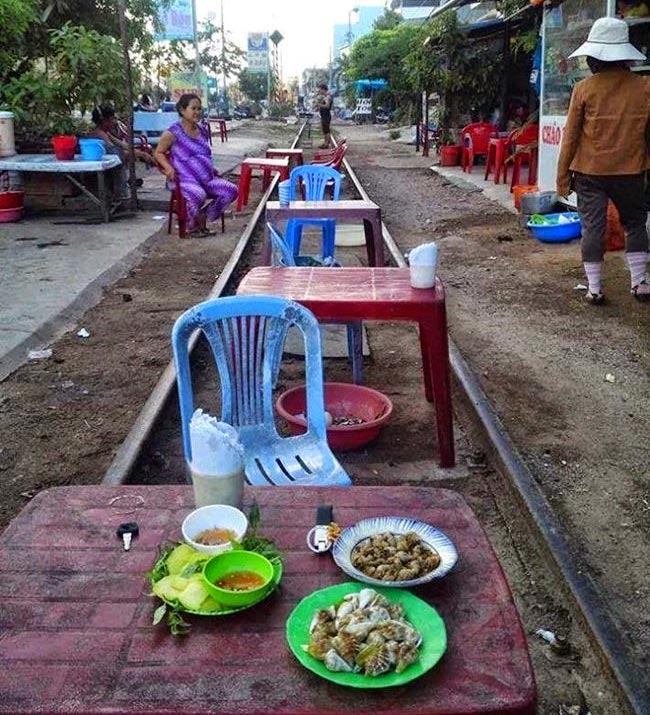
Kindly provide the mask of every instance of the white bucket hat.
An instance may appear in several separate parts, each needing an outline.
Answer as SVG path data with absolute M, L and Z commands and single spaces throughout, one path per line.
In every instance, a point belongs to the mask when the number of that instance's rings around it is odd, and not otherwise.
M 608 62 L 644 60 L 647 58 L 629 42 L 629 33 L 628 26 L 625 21 L 609 17 L 604 17 L 595 21 L 591 28 L 587 41 L 568 57 L 572 58 L 583 56 L 589 56 L 599 60 Z

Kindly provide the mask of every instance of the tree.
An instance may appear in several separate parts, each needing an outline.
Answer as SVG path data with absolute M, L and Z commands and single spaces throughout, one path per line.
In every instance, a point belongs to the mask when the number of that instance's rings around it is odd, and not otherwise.
M 401 23 L 389 30 L 375 30 L 356 41 L 353 46 L 344 71 L 345 78 L 351 82 L 361 79 L 386 79 L 389 87 L 383 92 L 382 101 L 394 107 L 413 100 L 413 89 L 411 81 L 404 67 L 404 59 L 411 50 L 414 40 L 418 34 L 418 26 L 406 23 Z
M 373 22 L 373 30 L 389 30 L 393 29 L 402 22 L 402 18 L 399 13 L 386 7 L 383 15 L 379 17 Z
M 221 29 L 210 21 L 204 21 L 199 28 L 198 35 L 199 56 L 201 67 L 214 76 L 220 75 L 235 76 L 241 71 L 241 65 L 246 53 L 230 38 L 230 33 L 226 33 L 225 46 L 222 42 Z M 171 70 L 184 72 L 193 71 L 195 67 L 195 57 L 194 42 L 174 40 L 155 49 L 153 55 L 163 58 L 165 63 Z
M 473 42 L 462 29 L 455 13 L 449 12 L 429 22 L 421 28 L 410 52 L 405 59 L 405 71 L 415 90 L 439 93 L 443 101 L 441 124 L 446 131 L 460 115 L 471 111 L 487 114 L 495 108 L 500 88 L 499 78 L 502 68 L 502 55 L 479 43 Z
M 268 90 L 267 81 L 267 73 L 252 72 L 247 69 L 243 69 L 239 75 L 239 87 L 244 96 L 255 103 L 267 99 Z M 271 75 L 271 94 L 273 94 L 274 88 L 274 79 Z

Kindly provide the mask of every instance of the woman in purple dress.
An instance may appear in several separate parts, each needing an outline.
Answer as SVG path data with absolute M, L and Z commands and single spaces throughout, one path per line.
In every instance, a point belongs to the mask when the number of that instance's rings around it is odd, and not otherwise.
M 202 125 L 202 111 L 200 98 L 193 94 L 183 94 L 176 105 L 180 120 L 163 133 L 156 148 L 154 155 L 169 182 L 179 182 L 181 193 L 185 200 L 188 217 L 188 233 L 196 235 L 210 235 L 214 233 L 206 228 L 206 220 L 215 221 L 223 212 L 225 208 L 237 198 L 238 190 L 235 185 L 218 176 L 212 162 L 212 155 L 208 139 L 209 130 Z

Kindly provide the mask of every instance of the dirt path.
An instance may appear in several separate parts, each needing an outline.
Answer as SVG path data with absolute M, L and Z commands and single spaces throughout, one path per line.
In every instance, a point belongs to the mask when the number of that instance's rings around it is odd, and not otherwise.
M 226 221 L 226 233 L 203 239 L 178 240 L 176 235 L 167 236 L 164 227 L 143 257 L 141 263 L 105 292 L 101 302 L 81 316 L 77 327 L 52 344 L 53 357 L 49 360 L 24 365 L 0 384 L 0 480 L 3 498 L 0 504 L 0 528 L 4 527 L 34 494 L 51 486 L 100 482 L 114 455 L 170 358 L 170 334 L 174 319 L 188 307 L 206 298 L 259 199 L 260 182 L 255 180 L 249 210 Z M 238 131 L 271 140 L 277 147 L 293 140 L 298 127 L 255 123 Z M 76 337 L 76 330 L 83 325 L 92 335 L 87 341 Z M 114 232 L 129 231 L 128 222 L 114 223 Z
M 629 280 L 622 253 L 607 255 L 605 272 L 609 306 L 596 310 L 573 287 L 583 280 L 578 243 L 556 246 L 538 243 L 517 225 L 516 218 L 479 195 L 454 187 L 428 169 L 430 162 L 415 154 L 414 148 L 387 141 L 377 129 L 350 129 L 352 163 L 371 197 L 381 205 L 386 223 L 402 251 L 432 238 L 439 243 L 442 275 L 447 285 L 451 335 L 480 377 L 486 391 L 583 558 L 588 573 L 602 589 L 613 614 L 630 636 L 625 646 L 641 663 L 647 662 L 650 645 L 650 540 L 649 440 L 650 406 L 650 306 L 636 303 L 629 295 Z M 605 381 L 606 374 L 613 374 L 615 382 Z

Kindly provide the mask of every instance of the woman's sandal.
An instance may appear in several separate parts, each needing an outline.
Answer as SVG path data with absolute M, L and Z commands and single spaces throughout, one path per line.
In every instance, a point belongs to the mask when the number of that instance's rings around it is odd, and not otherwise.
M 637 300 L 641 302 L 645 302 L 650 301 L 650 284 L 647 279 L 645 279 L 631 289 L 631 293 L 633 297 Z
M 590 304 L 598 306 L 605 304 L 605 296 L 603 292 L 595 293 L 590 292 L 592 291 L 587 291 L 585 298 Z

